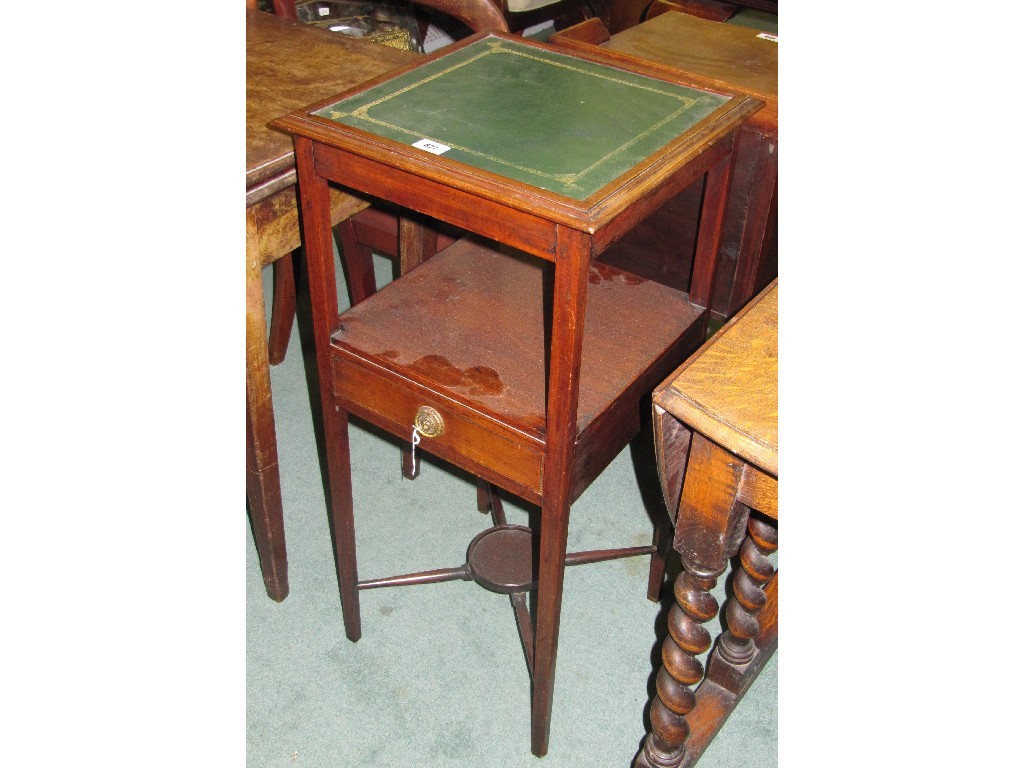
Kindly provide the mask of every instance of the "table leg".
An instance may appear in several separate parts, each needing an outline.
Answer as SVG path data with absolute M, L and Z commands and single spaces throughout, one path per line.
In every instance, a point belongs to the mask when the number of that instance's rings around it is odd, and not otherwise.
M 726 316 L 731 316 L 747 302 L 761 287 L 757 283 L 771 230 L 772 205 L 777 183 L 778 155 L 777 143 L 758 139 L 747 150 L 744 157 L 749 168 L 744 168 L 751 178 L 747 183 L 749 198 L 742 222 L 735 277 L 732 284 L 731 295 L 727 297 Z
M 330 351 L 330 333 L 338 318 L 338 306 L 328 182 L 315 173 L 311 140 L 295 137 L 295 146 L 299 183 L 307 271 L 313 320 L 317 370 L 324 427 L 325 448 L 330 492 L 330 519 L 334 540 L 335 556 L 346 636 L 354 642 L 361 638 L 361 630 L 348 431 L 348 414 L 334 403 Z
M 329 469 L 331 498 L 331 515 L 330 519 L 335 548 L 336 569 L 341 597 L 343 618 L 347 638 L 354 642 L 361 638 L 361 623 L 358 582 L 348 427 L 348 413 L 330 402 L 330 392 L 323 395 L 329 405 L 324 406 L 324 412 L 331 410 L 331 417 L 325 417 L 325 438 Z
M 660 600 L 668 557 L 672 549 L 674 524 L 679 502 L 692 433 L 681 422 L 655 403 L 652 408 L 654 441 L 662 497 L 665 503 L 664 518 L 656 521 L 653 542 L 656 549 L 649 566 L 648 599 L 655 603 Z
M 533 684 L 532 749 L 536 756 L 547 754 L 551 713 L 574 462 L 583 332 L 589 269 L 590 235 L 573 230 L 560 229 L 557 248 L 552 307 L 552 333 L 547 408 L 547 429 L 544 468 L 544 488 L 541 514 Z
M 704 200 L 702 207 L 689 292 L 691 301 L 710 310 L 713 294 L 725 211 L 728 198 L 735 155 L 735 148 L 738 138 L 733 136 L 733 151 L 718 160 L 708 171 L 706 176 Z M 704 331 L 710 316 L 709 311 L 704 318 Z
M 662 646 L 663 665 L 657 677 L 657 695 L 651 707 L 652 732 L 647 735 L 642 749 L 635 759 L 634 768 L 667 768 L 679 766 L 686 756 L 686 741 L 690 731 L 685 715 L 695 707 L 696 699 L 692 688 L 703 680 L 703 666 L 697 658 L 711 646 L 711 635 L 703 625 L 718 615 L 719 605 L 711 593 L 719 576 L 725 572 L 730 557 L 737 551 L 750 511 L 736 499 L 745 468 L 742 461 L 698 433 L 694 433 L 677 516 L 675 546 L 680 555 L 683 568 L 674 585 L 676 602 L 669 614 L 669 634 Z
M 404 275 L 421 264 L 437 252 L 437 230 L 425 224 L 423 218 L 412 210 L 400 210 L 398 222 L 398 240 L 399 274 Z M 413 454 L 408 444 L 403 443 L 401 450 L 401 465 L 403 478 L 412 479 L 418 478 L 420 459 Z
M 400 274 L 404 275 L 432 256 L 437 252 L 438 233 L 435 228 L 427 225 L 421 216 L 412 211 L 404 210 L 400 213 L 398 238 L 399 250 Z
M 655 520 L 652 544 L 655 550 L 650 560 L 647 598 L 652 602 L 659 602 L 662 591 L 664 576 L 667 564 L 667 559 L 671 550 L 672 536 L 672 526 L 667 518 Z
M 278 602 L 288 595 L 287 564 L 276 437 L 271 392 L 262 281 L 262 261 L 256 243 L 255 225 L 251 213 L 247 211 L 246 286 L 246 436 L 247 495 L 254 537 L 268 595 Z
M 296 312 L 296 290 L 294 270 L 295 266 L 293 253 L 289 253 L 273 262 L 274 284 L 273 304 L 268 347 L 269 361 L 271 365 L 278 365 L 284 360 L 292 327 Z
M 371 248 L 359 242 L 353 219 L 348 218 L 338 224 L 335 230 L 339 239 L 340 250 L 346 271 L 346 277 L 352 306 L 356 305 L 377 291 Z
M 760 669 L 760 665 L 755 664 L 755 657 L 760 653 L 770 656 L 777 641 L 774 624 L 777 615 L 775 611 L 766 611 L 770 597 L 765 587 L 776 574 L 769 557 L 779 547 L 777 526 L 751 515 L 748 525 L 748 532 L 740 548 L 740 569 L 736 571 L 733 586 L 734 595 L 727 601 L 725 609 L 727 628 L 713 651 L 708 663 L 708 678 L 732 693 L 742 694 Z

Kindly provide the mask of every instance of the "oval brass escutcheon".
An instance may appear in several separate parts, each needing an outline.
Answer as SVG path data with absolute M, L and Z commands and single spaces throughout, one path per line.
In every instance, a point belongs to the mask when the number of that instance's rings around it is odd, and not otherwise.
M 444 432 L 445 426 L 444 420 L 441 414 L 434 408 L 427 406 L 420 406 L 417 411 L 414 420 L 414 425 L 417 430 L 425 436 L 431 438 L 435 438 L 439 436 Z

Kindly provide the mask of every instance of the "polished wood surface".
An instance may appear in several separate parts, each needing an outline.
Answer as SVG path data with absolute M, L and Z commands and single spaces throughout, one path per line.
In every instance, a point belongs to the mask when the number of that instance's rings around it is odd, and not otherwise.
M 654 391 L 655 444 L 666 505 L 676 512 L 674 546 L 683 567 L 674 585 L 675 603 L 668 618 L 669 636 L 664 640 L 656 694 L 650 708 L 652 728 L 635 760 L 634 768 L 673 768 L 694 765 L 777 646 L 777 610 L 778 578 L 770 557 L 777 549 L 778 487 L 777 392 L 777 279 Z M 698 657 L 712 647 L 712 637 L 705 625 L 720 615 L 718 603 L 711 591 L 738 553 L 740 566 L 734 573 L 731 593 L 721 613 L 726 625 L 710 653 L 706 672 Z
M 653 0 L 614 0 L 607 22 L 608 29 L 614 34 L 633 27 L 663 11 L 658 7 L 663 5 L 695 17 L 718 22 L 723 22 L 731 18 L 743 7 L 778 14 L 777 2 L 773 0 L 740 0 L 736 2 L 721 2 L 717 0 Z
M 693 76 L 708 88 L 723 87 L 741 91 L 764 102 L 762 109 L 748 121 L 748 126 L 756 126 L 766 135 L 778 139 L 778 43 L 764 38 L 759 30 L 739 25 L 719 23 L 677 12 L 661 14 L 625 31 L 610 36 L 605 48 L 639 59 L 672 67 Z
M 497 173 L 428 153 L 312 114 L 337 100 L 331 98 L 274 122 L 294 134 L 324 420 L 339 583 L 347 637 L 362 637 L 347 427 L 350 411 L 409 441 L 421 405 L 435 409 L 446 428 L 420 440 L 419 450 L 432 451 L 494 485 L 540 503 L 536 566 L 537 597 L 531 636 L 533 693 L 532 749 L 538 756 L 547 752 L 570 503 L 640 429 L 640 402 L 657 371 L 669 371 L 704 339 L 731 168 L 731 154 L 739 126 L 761 104 L 731 92 L 726 102 L 592 194 L 577 200 Z M 411 209 L 522 251 L 516 255 L 493 244 L 461 242 L 418 266 L 339 318 L 328 212 L 328 179 Z M 686 296 L 593 263 L 593 258 L 694 181 L 706 175 L 706 189 L 691 290 Z M 629 311 L 640 297 L 678 309 L 681 323 L 659 340 L 656 329 L 643 327 L 644 311 Z M 620 354 L 611 344 L 603 350 L 589 327 L 601 332 L 600 307 L 622 299 L 624 306 L 605 317 L 605 327 L 620 323 Z M 549 47 L 497 34 L 484 44 L 510 46 L 520 54 L 548 60 Z M 423 61 L 422 67 L 486 39 L 480 34 Z M 560 63 L 606 62 L 608 57 L 599 52 L 558 57 Z M 495 90 L 492 120 L 500 119 L 506 91 Z M 405 76 L 411 68 L 365 84 L 366 90 Z M 634 362 L 621 348 L 635 345 L 648 359 Z M 483 301 L 488 292 L 501 310 L 494 311 Z M 426 337 L 438 331 L 450 331 L 451 339 Z M 643 66 L 627 65 L 625 69 L 648 75 Z M 506 359 L 521 347 L 522 362 Z M 676 82 L 658 73 L 656 80 Z
M 416 54 L 366 42 L 258 11 L 246 11 L 246 178 L 247 206 L 277 190 L 267 182 L 273 180 L 286 186 L 295 183 L 293 146 L 289 135 L 269 129 L 269 123 L 275 118 L 331 94 L 339 93 L 395 67 L 418 59 Z
M 280 114 L 342 87 L 349 87 L 416 56 L 365 42 L 352 40 L 254 10 L 247 10 L 246 215 L 246 436 L 247 498 L 251 522 L 268 596 L 281 601 L 288 593 L 287 564 L 269 366 L 281 354 L 293 317 L 286 315 L 286 327 L 276 327 L 272 336 L 276 352 L 273 356 L 268 347 L 261 269 L 268 264 L 281 264 L 300 243 L 293 149 L 290 137 L 270 129 L 268 123 Z M 339 222 L 366 207 L 366 201 L 338 190 L 331 190 L 328 213 L 332 222 Z M 275 287 L 288 292 L 294 307 L 294 284 Z M 326 68 L 331 75 L 318 74 Z M 291 272 L 290 262 L 283 274 Z
M 731 323 L 723 327 L 701 352 L 678 369 L 672 383 L 660 390 L 659 405 L 721 446 L 771 474 L 778 475 L 778 400 L 777 395 L 778 361 L 777 342 L 778 288 L 767 292 L 746 311 L 742 323 Z
M 778 43 L 754 29 L 737 25 L 719 23 L 672 11 L 610 36 L 597 18 L 552 35 L 550 42 L 574 50 L 593 50 L 596 45 L 621 59 L 680 73 L 709 89 L 726 88 L 739 91 L 763 102 L 763 108 L 746 122 L 739 140 L 730 199 L 724 225 L 718 275 L 711 306 L 716 318 L 727 319 L 777 275 L 777 235 L 778 99 L 777 94 Z M 675 202 L 680 213 L 663 213 L 647 225 L 656 231 L 645 241 L 630 238 L 604 256 L 609 263 L 685 289 L 688 264 L 680 265 L 675 254 L 656 244 L 665 241 L 664 231 L 693 232 L 689 225 L 699 204 L 699 190 L 690 189 Z

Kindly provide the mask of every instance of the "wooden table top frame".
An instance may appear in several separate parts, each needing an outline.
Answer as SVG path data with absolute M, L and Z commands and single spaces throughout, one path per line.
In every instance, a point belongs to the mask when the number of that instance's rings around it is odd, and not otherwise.
M 246 489 L 253 534 L 268 595 L 278 602 L 288 595 L 287 557 L 270 377 L 266 319 L 262 280 L 262 268 L 290 254 L 300 243 L 294 152 L 290 138 L 269 128 L 269 122 L 284 112 L 417 59 L 416 54 L 348 38 L 256 10 L 246 10 L 247 67 L 246 134 Z M 330 194 L 330 221 L 336 223 L 367 207 L 366 201 L 333 187 Z
M 777 647 L 778 575 L 769 557 L 778 547 L 778 336 L 778 280 L 760 293 L 695 354 L 655 390 L 653 407 L 656 452 L 664 497 L 669 508 L 677 510 L 674 546 L 684 566 L 674 585 L 675 604 L 668 615 L 669 634 L 662 645 L 662 662 L 650 711 L 652 728 L 634 762 L 634 768 L 687 768 L 694 765 Z M 711 634 L 702 625 L 719 616 L 719 606 L 711 591 L 738 552 L 740 561 L 724 611 L 726 627 L 709 656 L 706 674 L 698 658 L 712 646 Z
M 599 46 L 614 57 L 680 72 L 705 87 L 726 87 L 762 101 L 764 106 L 744 124 L 738 141 L 729 201 L 726 210 L 712 310 L 716 319 L 728 319 L 777 275 L 778 84 L 778 45 L 775 36 L 748 27 L 712 21 L 670 10 L 611 36 L 597 17 L 554 34 L 548 42 L 573 50 L 591 50 Z M 644 254 L 645 259 L 656 258 L 656 254 Z
M 276 120 L 272 125 L 294 136 L 314 323 L 317 364 L 323 404 L 336 557 L 346 633 L 352 641 L 361 637 L 357 573 L 347 426 L 349 412 L 407 440 L 424 404 L 436 410 L 446 428 L 418 446 L 540 507 L 538 552 L 534 562 L 537 596 L 531 647 L 525 649 L 532 676 L 532 750 L 538 757 L 547 753 L 570 505 L 640 429 L 639 401 L 670 369 L 700 344 L 706 334 L 719 234 L 731 168 L 731 152 L 737 129 L 761 104 L 725 90 L 712 94 L 721 102 L 689 129 L 668 139 L 606 183 L 576 198 L 521 181 L 499 172 L 440 155 L 330 119 L 332 107 L 344 98 L 374 98 L 374 86 L 427 82 L 419 77 L 484 47 L 552 62 L 563 74 L 607 63 L 601 54 L 568 54 L 509 35 L 480 33 L 424 59 L 415 73 L 411 67 Z M 339 317 L 327 213 L 329 179 L 517 249 L 517 257 L 467 238 L 425 262 Z M 707 174 L 707 192 L 692 289 L 689 295 L 593 265 L 593 257 L 685 186 Z M 602 327 L 613 332 L 616 322 L 600 324 L 601 306 L 614 314 L 617 301 L 646 305 L 652 319 L 645 331 L 601 352 Z M 455 317 L 455 304 L 477 307 L 476 328 L 453 327 L 438 336 L 439 351 L 417 338 L 445 328 L 444 309 L 450 308 L 450 323 L 473 322 L 473 311 Z M 515 314 L 531 302 L 543 308 L 531 326 L 509 334 L 500 313 Z M 669 91 L 687 83 L 646 73 L 642 67 L 618 66 L 619 80 L 643 77 Z M 634 370 L 620 371 L 620 357 L 635 345 L 651 356 Z M 401 238 L 403 265 L 419 263 L 418 238 Z M 496 323 L 498 339 L 473 341 Z M 621 311 L 633 319 L 646 313 L 630 304 Z M 494 289 L 504 281 L 514 288 L 511 298 Z M 520 354 L 529 342 L 538 354 Z M 490 289 L 494 303 L 479 298 Z M 484 351 L 496 359 L 473 359 Z M 467 293 L 453 298 L 454 285 Z M 657 327 L 672 327 L 658 338 Z M 543 263 L 554 263 L 544 276 Z

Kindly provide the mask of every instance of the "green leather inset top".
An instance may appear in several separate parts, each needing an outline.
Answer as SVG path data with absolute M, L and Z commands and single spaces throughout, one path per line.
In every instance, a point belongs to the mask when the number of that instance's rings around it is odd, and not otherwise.
M 512 41 L 487 37 L 315 113 L 319 116 L 410 145 L 424 138 L 450 147 L 442 156 L 578 200 L 585 199 L 682 133 L 727 101 L 729 97 L 681 86 Z

